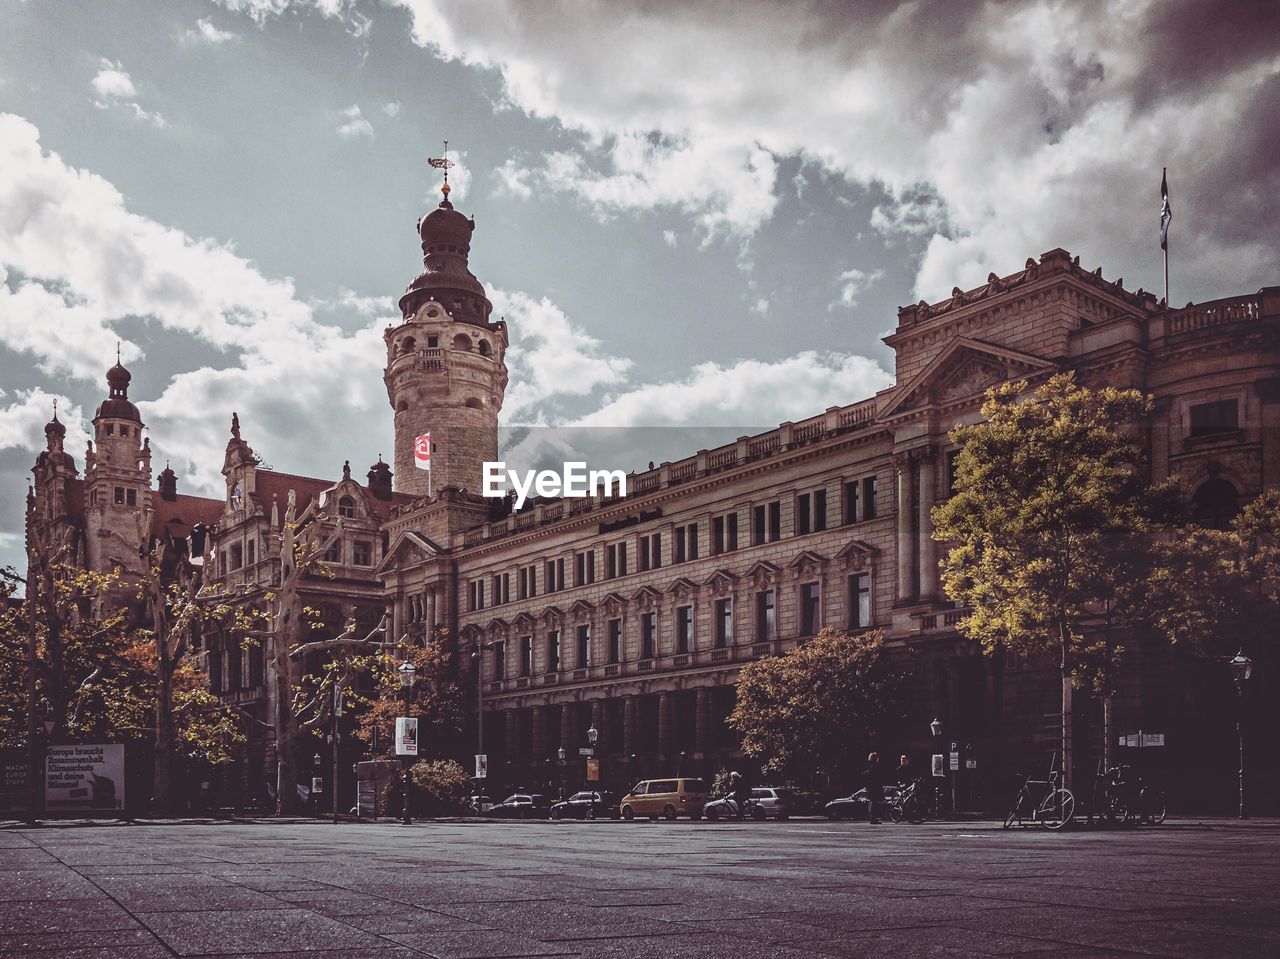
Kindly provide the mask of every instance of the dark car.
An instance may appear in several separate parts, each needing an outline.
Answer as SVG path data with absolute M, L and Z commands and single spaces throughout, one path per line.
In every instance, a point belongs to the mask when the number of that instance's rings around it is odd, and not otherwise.
M 826 804 L 824 811 L 827 818 L 834 820 L 845 819 L 868 819 L 868 804 L 865 787 L 849 796 L 835 799 Z M 883 800 L 884 810 L 887 814 L 889 805 L 898 797 L 899 787 L 895 785 L 884 785 L 883 790 Z
M 493 806 L 484 814 L 491 817 L 527 819 L 544 819 L 548 817 L 550 808 L 550 803 L 545 795 L 532 793 L 517 793 L 506 798 L 502 803 Z
M 618 819 L 620 815 L 617 795 L 612 793 L 584 791 L 575 794 L 564 801 L 552 805 L 550 813 L 552 819 L 566 819 L 570 818 L 583 819 L 609 818 Z

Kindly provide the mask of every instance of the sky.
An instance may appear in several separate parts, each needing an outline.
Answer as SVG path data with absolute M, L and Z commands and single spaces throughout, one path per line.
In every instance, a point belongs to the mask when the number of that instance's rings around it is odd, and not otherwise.
M 183 492 L 222 496 L 221 463 L 233 410 L 255 450 L 275 469 L 337 479 L 347 458 L 358 476 L 392 445 L 381 330 L 399 320 L 394 302 L 422 265 L 414 223 L 438 201 L 439 174 L 425 164 L 449 140 L 455 206 L 477 220 L 470 265 L 511 328 L 504 424 L 767 427 L 865 398 L 893 383 L 893 356 L 880 339 L 894 328 L 897 306 L 976 286 L 1058 246 L 1130 288 L 1161 289 L 1159 178 L 1169 167 L 1171 298 L 1176 306 L 1280 284 L 1280 7 L 1271 0 L 1008 0 L 817 0 L 780 4 L 766 0 L 119 0 L 0 0 L 0 416 L 0 565 L 21 563 L 24 495 L 55 397 L 78 465 L 118 345 L 152 444 L 156 473 L 169 461 Z

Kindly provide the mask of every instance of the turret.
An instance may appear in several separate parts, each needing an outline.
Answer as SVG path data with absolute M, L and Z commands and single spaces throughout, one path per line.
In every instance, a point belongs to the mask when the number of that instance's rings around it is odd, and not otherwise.
M 151 477 L 149 442 L 142 436 L 144 427 L 137 409 L 127 396 L 132 374 L 120 363 L 118 355 L 116 364 L 106 373 L 109 395 L 99 406 L 93 419 L 94 443 L 86 452 L 85 497 L 85 516 L 89 567 L 96 570 L 108 571 L 117 565 L 136 572 L 142 565 L 138 553 L 138 516 L 149 504 Z

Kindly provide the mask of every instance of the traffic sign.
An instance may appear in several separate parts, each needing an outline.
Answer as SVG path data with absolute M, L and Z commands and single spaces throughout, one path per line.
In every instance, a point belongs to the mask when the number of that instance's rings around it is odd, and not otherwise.
M 591 747 L 579 747 L 579 755 L 585 757 L 589 757 L 594 755 L 594 749 Z

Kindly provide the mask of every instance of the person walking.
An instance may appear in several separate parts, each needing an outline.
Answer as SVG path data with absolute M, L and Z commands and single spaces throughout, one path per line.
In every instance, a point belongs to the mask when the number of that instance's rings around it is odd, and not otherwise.
M 868 801 L 868 824 L 880 824 L 879 811 L 883 801 L 883 776 L 878 753 L 874 751 L 868 754 L 866 769 L 862 772 Z
M 915 769 L 907 754 L 902 754 L 896 771 L 897 781 L 898 785 L 905 788 L 911 784 L 915 778 Z

